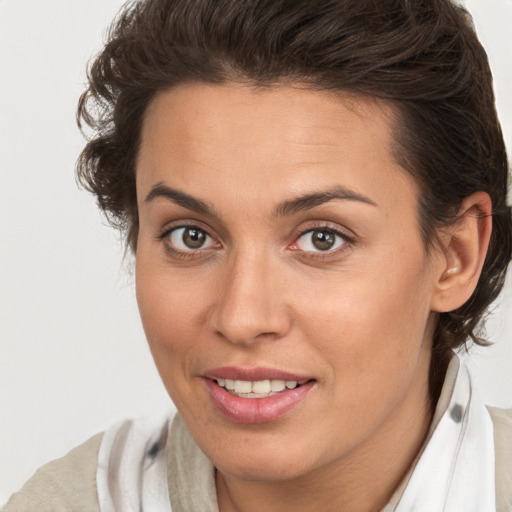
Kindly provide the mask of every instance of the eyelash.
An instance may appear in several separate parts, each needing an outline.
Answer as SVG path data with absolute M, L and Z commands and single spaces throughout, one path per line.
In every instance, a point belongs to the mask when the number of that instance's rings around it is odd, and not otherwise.
M 297 233 L 293 241 L 288 247 L 291 251 L 301 253 L 302 256 L 313 260 L 322 261 L 338 256 L 355 244 L 355 239 L 339 229 L 325 223 L 313 225 L 302 230 Z M 178 249 L 172 246 L 169 239 L 170 235 L 177 230 L 187 228 L 192 229 L 196 229 L 206 234 L 206 236 L 215 241 L 215 237 L 211 235 L 207 229 L 195 222 L 183 223 L 166 228 L 154 238 L 164 243 L 165 250 L 171 257 L 182 260 L 191 260 L 202 257 L 213 251 L 217 250 L 217 247 L 212 247 L 184 250 Z M 341 245 L 333 250 L 318 251 L 306 251 L 296 247 L 299 240 L 309 233 L 313 233 L 316 231 L 321 231 L 330 233 L 342 239 Z M 215 243 L 221 248 L 220 242 Z
M 334 227 L 327 223 L 311 226 L 299 232 L 290 246 L 291 250 L 299 252 L 307 258 L 319 261 L 325 261 L 331 258 L 334 258 L 339 256 L 355 244 L 355 239 L 351 236 L 348 235 L 337 227 Z M 327 232 L 341 238 L 342 242 L 340 246 L 332 250 L 318 251 L 305 251 L 295 247 L 299 240 L 300 239 L 309 233 L 313 233 L 318 231 L 321 232 Z
M 155 238 L 163 243 L 165 251 L 173 258 L 184 260 L 191 260 L 203 257 L 207 251 L 208 253 L 217 249 L 213 247 L 184 250 L 178 249 L 172 246 L 169 239 L 170 235 L 174 232 L 180 229 L 195 229 L 204 233 L 210 238 L 215 241 L 215 237 L 213 237 L 205 227 L 199 225 L 195 222 L 189 223 L 182 223 L 165 228 L 163 232 L 157 235 Z M 221 245 L 217 242 L 216 242 L 219 246 Z

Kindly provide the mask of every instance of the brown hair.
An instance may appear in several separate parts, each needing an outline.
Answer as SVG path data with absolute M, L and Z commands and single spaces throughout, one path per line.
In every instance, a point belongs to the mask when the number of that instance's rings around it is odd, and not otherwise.
M 419 218 L 426 249 L 431 246 L 438 228 L 453 222 L 463 199 L 478 190 L 489 193 L 493 206 L 493 230 L 489 250 L 478 285 L 469 301 L 455 311 L 439 314 L 435 330 L 431 384 L 439 381 L 435 373 L 443 374 L 450 349 L 460 346 L 469 338 L 480 344 L 477 327 L 492 301 L 499 295 L 512 251 L 512 216 L 507 201 L 508 164 L 502 134 L 495 109 L 491 75 L 487 57 L 474 32 L 468 14 L 447 0 L 147 0 L 126 5 L 111 27 L 104 49 L 90 65 L 88 88 L 81 97 L 78 110 L 79 124 L 93 130 L 76 168 L 80 182 L 96 196 L 110 223 L 124 231 L 128 245 L 135 251 L 138 223 L 135 183 L 135 167 L 142 121 L 147 105 L 157 92 L 187 81 L 221 83 L 231 80 L 266 86 L 282 82 L 301 83 L 312 89 L 347 90 L 393 102 L 401 119 L 396 134 L 396 157 L 404 168 L 412 174 L 419 187 Z

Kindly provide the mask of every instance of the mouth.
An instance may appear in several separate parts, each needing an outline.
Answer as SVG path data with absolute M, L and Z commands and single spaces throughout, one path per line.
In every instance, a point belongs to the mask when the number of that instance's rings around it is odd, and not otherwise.
M 309 382 L 309 380 L 303 380 L 299 381 L 293 380 L 271 379 L 252 381 L 219 378 L 215 380 L 219 386 L 225 389 L 231 394 L 238 397 L 243 398 L 255 399 L 260 398 L 265 398 L 277 395 L 288 390 L 293 390 Z
M 203 376 L 206 387 L 213 403 L 220 412 L 229 420 L 236 423 L 257 424 L 272 422 L 288 414 L 306 400 L 312 390 L 316 385 L 316 379 L 283 371 L 262 368 L 246 369 L 228 367 L 211 370 Z

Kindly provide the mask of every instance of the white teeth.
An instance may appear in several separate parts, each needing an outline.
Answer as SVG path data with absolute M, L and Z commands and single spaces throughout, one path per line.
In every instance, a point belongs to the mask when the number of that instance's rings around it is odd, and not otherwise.
M 261 394 L 264 393 L 270 393 L 271 389 L 271 382 L 268 380 L 265 380 L 261 381 L 257 381 L 252 383 L 252 392 Z
M 307 381 L 302 381 L 299 383 L 296 381 L 288 381 L 277 379 L 272 380 L 248 381 L 226 379 L 218 378 L 217 382 L 219 386 L 224 387 L 234 394 L 247 398 L 263 398 L 283 391 L 286 389 L 295 389 L 299 384 L 303 384 Z
M 284 380 L 273 380 L 270 382 L 271 386 L 271 391 L 274 392 L 279 392 L 284 390 L 286 386 Z
M 234 390 L 236 394 L 245 393 L 250 393 L 252 390 L 252 383 L 249 381 L 245 381 L 235 380 Z
M 249 393 L 247 396 L 247 398 L 265 398 L 272 395 L 268 394 L 270 393 Z

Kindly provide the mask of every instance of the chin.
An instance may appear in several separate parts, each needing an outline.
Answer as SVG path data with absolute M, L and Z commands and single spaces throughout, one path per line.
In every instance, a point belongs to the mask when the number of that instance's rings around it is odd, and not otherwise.
M 298 478 L 307 473 L 307 469 L 302 465 L 299 467 L 291 461 L 280 461 L 276 462 L 274 458 L 269 458 L 267 461 L 263 460 L 258 463 L 249 460 L 246 464 L 240 461 L 223 461 L 224 463 L 215 466 L 222 474 L 239 480 L 257 482 L 279 482 L 291 480 Z
M 261 439 L 252 443 L 242 440 L 238 443 L 233 443 L 228 446 L 221 446 L 207 454 L 214 465 L 221 473 L 230 477 L 246 481 L 275 482 L 290 480 L 303 476 L 313 469 L 315 465 L 305 445 L 294 439 L 289 443 L 275 439 L 266 442 Z

